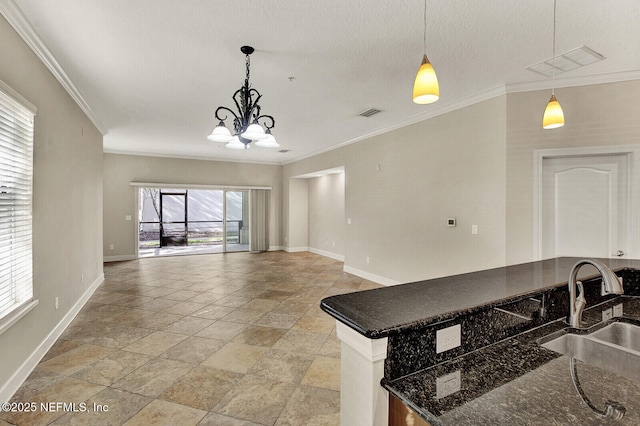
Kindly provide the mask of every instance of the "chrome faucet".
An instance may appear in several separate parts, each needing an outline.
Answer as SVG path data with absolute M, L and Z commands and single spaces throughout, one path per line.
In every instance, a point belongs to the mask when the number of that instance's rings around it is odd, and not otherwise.
M 577 275 L 580 268 L 588 263 L 593 266 L 598 270 L 602 277 L 602 295 L 609 294 L 623 294 L 624 292 L 622 285 L 616 274 L 600 261 L 593 259 L 583 259 L 576 263 L 571 270 L 568 285 L 570 302 L 569 311 L 569 323 L 572 327 L 579 328 L 581 325 L 582 313 L 584 310 L 586 303 L 584 296 L 584 290 L 582 282 L 577 280 Z M 580 294 L 576 297 L 577 288 L 579 288 Z

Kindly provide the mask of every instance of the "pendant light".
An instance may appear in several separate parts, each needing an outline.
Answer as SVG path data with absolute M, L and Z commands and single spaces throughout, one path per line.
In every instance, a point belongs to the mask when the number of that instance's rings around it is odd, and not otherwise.
M 413 102 L 417 104 L 429 104 L 435 102 L 439 99 L 439 87 L 437 77 L 434 69 L 426 55 L 426 14 L 427 0 L 425 0 L 424 5 L 424 34 L 423 32 L 424 50 L 423 59 L 416 76 L 413 89 Z
M 555 63 L 556 17 L 556 0 L 554 0 L 553 35 L 553 45 L 552 68 L 552 95 L 545 109 L 543 117 L 543 129 L 555 129 L 564 126 L 564 116 L 562 108 L 556 98 L 554 93 L 555 81 Z

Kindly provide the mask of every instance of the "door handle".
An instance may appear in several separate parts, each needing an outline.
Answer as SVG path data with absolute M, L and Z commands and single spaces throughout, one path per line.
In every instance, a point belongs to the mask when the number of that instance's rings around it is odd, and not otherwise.
M 618 250 L 614 255 L 614 256 L 621 257 L 625 255 L 624 251 L 620 250 Z

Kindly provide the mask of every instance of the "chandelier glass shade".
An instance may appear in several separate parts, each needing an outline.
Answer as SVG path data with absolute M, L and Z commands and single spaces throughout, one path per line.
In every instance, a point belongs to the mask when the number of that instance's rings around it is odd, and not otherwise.
M 249 81 L 250 75 L 250 56 L 255 50 L 250 46 L 242 46 L 241 51 L 245 54 L 246 70 L 246 77 L 243 86 L 235 92 L 232 97 L 236 107 L 236 111 L 224 106 L 218 107 L 215 112 L 215 118 L 220 121 L 207 138 L 212 142 L 226 143 L 226 147 L 230 149 L 246 149 L 250 147 L 251 141 L 262 147 L 276 148 L 280 146 L 271 133 L 271 129 L 275 126 L 275 120 L 271 115 L 261 114 L 261 108 L 259 101 L 262 95 L 255 89 L 251 88 Z M 233 133 L 225 124 L 225 120 L 232 118 Z M 257 141 L 268 141 L 259 145 Z

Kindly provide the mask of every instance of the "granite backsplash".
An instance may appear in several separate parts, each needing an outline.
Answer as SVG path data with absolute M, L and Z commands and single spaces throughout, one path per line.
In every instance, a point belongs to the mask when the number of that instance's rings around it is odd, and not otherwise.
M 466 354 L 567 316 L 569 308 L 568 287 L 564 286 L 546 289 L 539 292 L 474 308 L 467 313 L 444 321 L 427 325 L 422 328 L 409 330 L 388 336 L 387 355 L 384 374 L 385 380 L 394 380 L 441 363 L 447 362 Z M 436 331 L 461 323 L 461 346 L 445 352 L 436 353 Z M 588 309 L 612 299 L 617 295 L 600 296 L 600 278 L 595 278 L 584 282 L 585 295 Z M 625 294 L 640 297 L 640 270 L 626 268 L 615 272 L 623 279 Z

